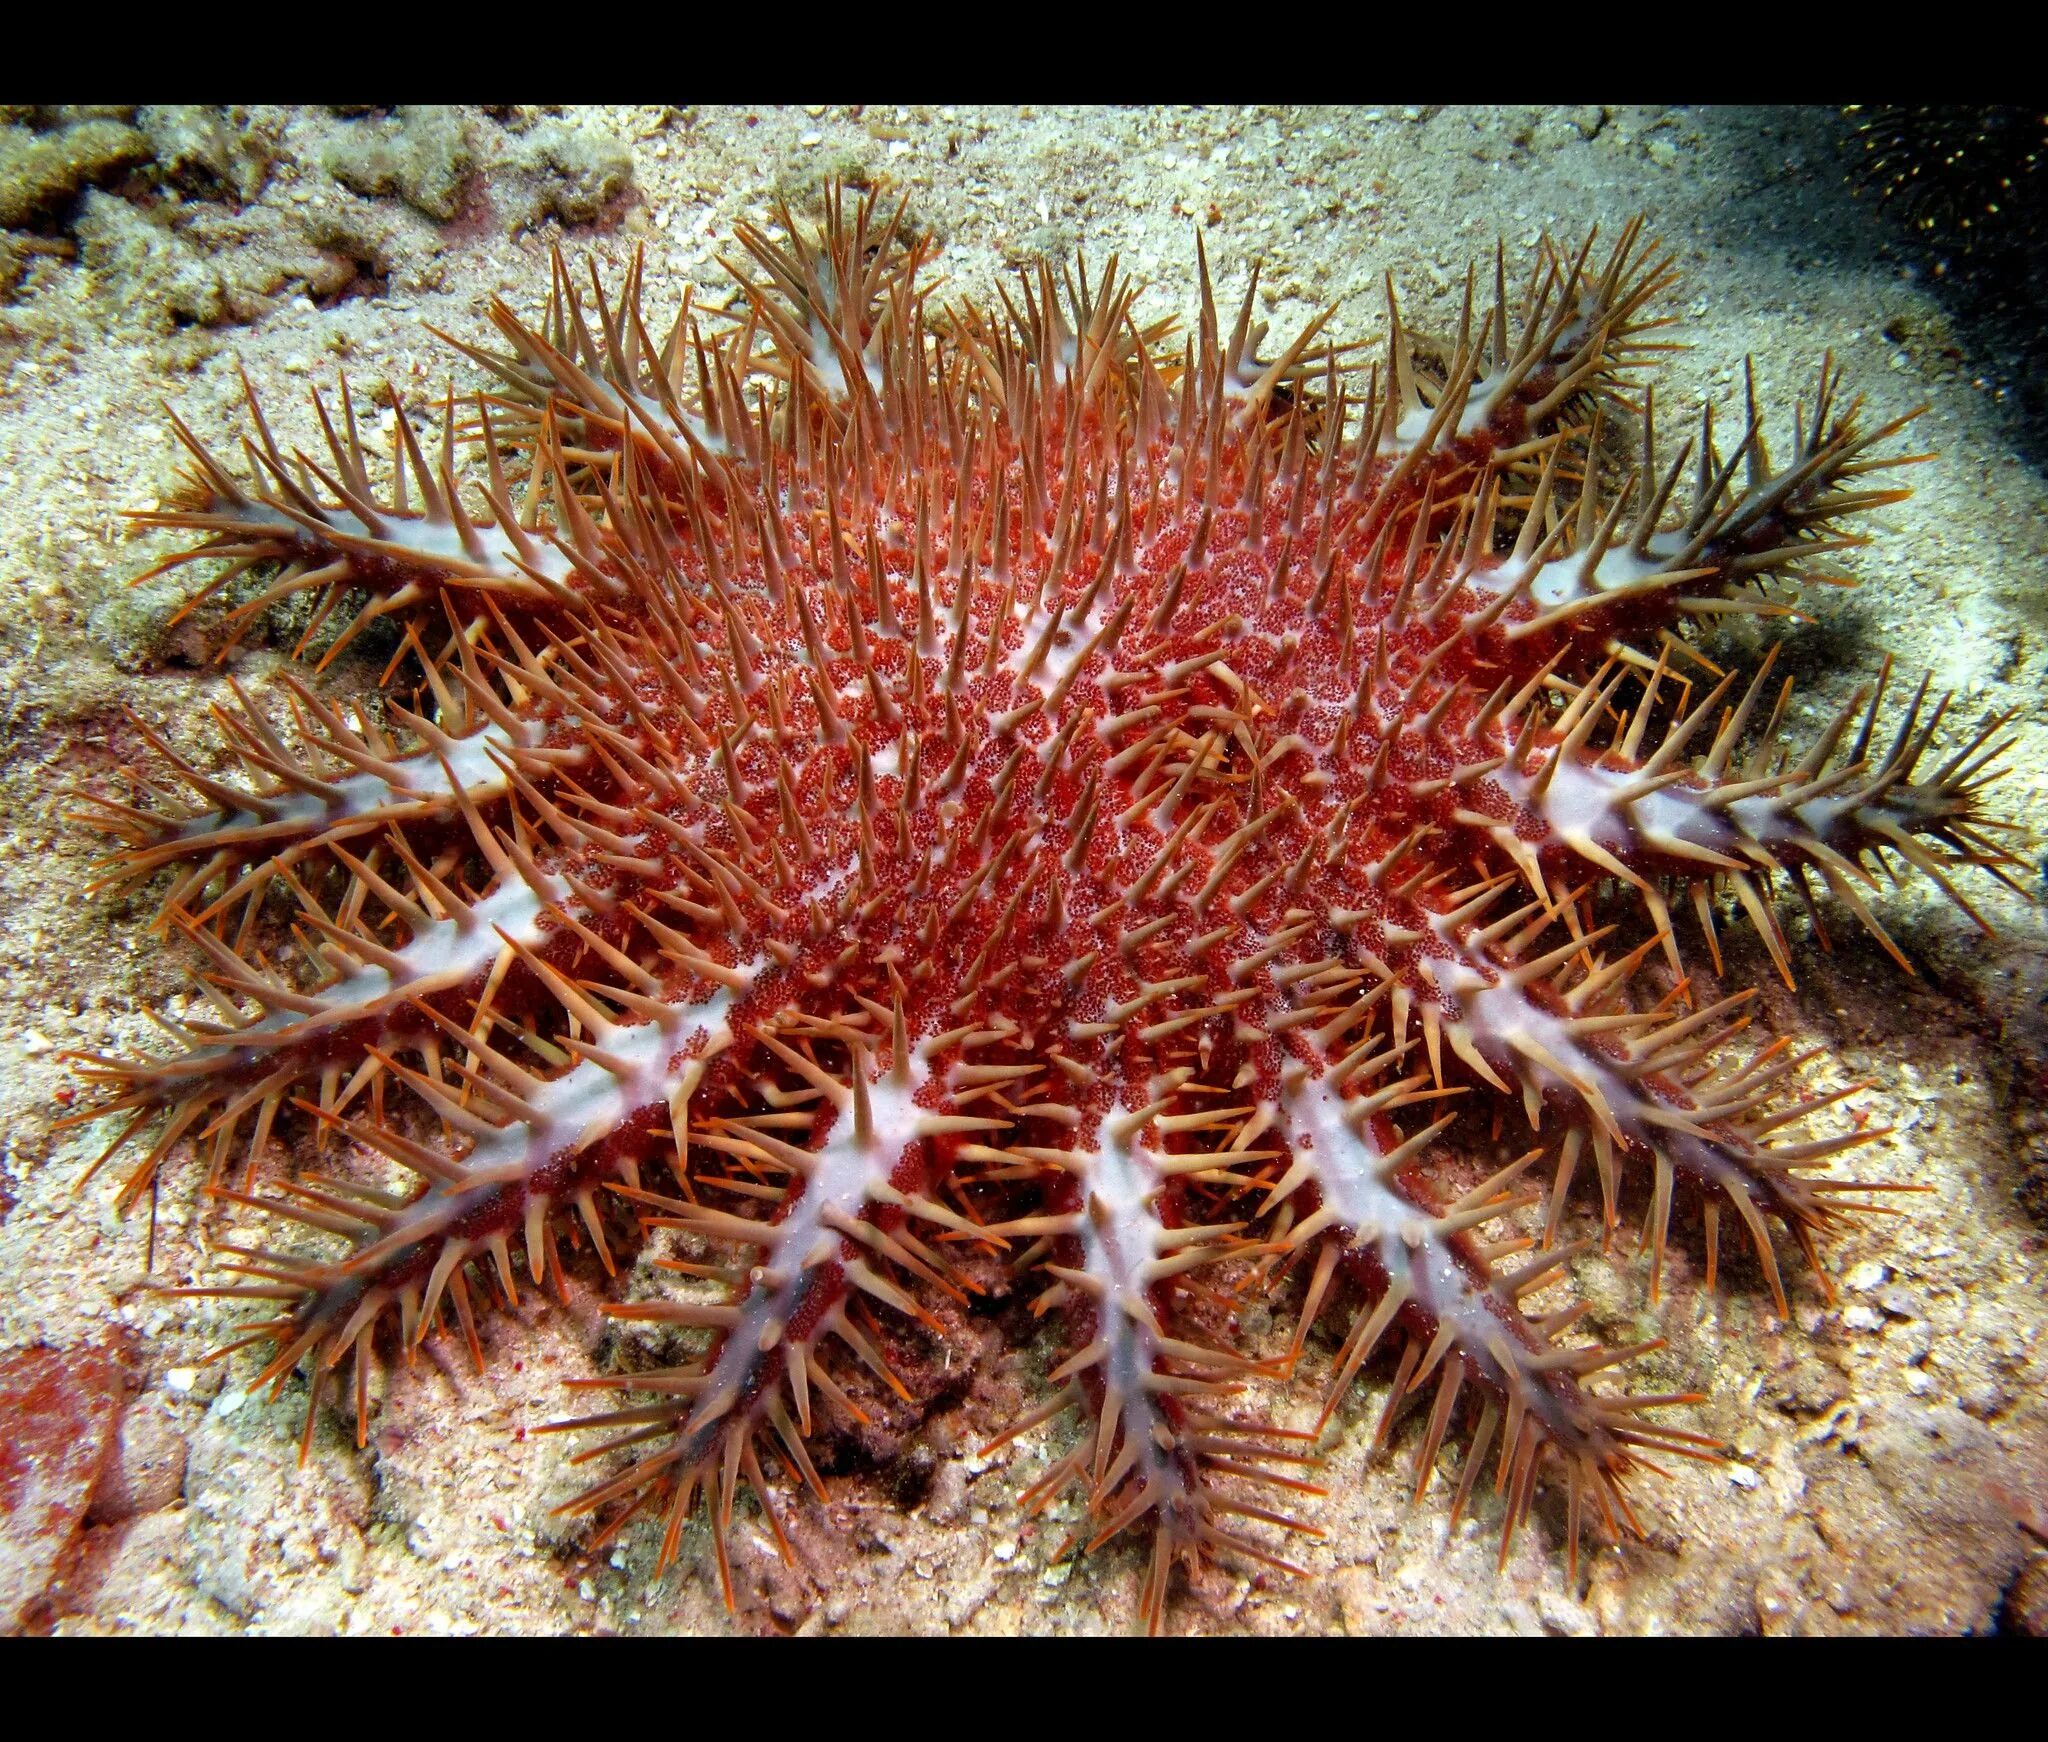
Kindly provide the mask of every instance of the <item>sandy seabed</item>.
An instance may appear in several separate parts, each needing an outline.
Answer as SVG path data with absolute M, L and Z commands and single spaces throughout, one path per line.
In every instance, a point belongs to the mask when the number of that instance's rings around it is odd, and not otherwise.
M 250 1358 L 198 1366 L 232 1315 L 146 1291 L 147 1215 L 114 1216 L 110 1183 L 73 1191 L 103 1133 L 53 1131 L 69 1079 L 58 1051 L 145 1043 L 143 1012 L 182 997 L 188 961 L 147 934 L 148 894 L 89 896 L 95 841 L 64 818 L 66 787 L 111 768 L 107 734 L 122 705 L 195 747 L 224 686 L 203 625 L 165 631 L 177 587 L 125 588 L 163 550 L 117 518 L 168 490 L 176 457 L 160 398 L 216 444 L 236 436 L 244 367 L 286 447 L 316 438 L 305 387 L 390 382 L 415 407 L 477 377 L 424 329 L 482 340 L 491 295 L 537 312 L 553 243 L 615 278 L 639 245 L 663 317 L 688 279 L 717 292 L 723 239 L 780 188 L 802 210 L 834 174 L 906 193 L 954 294 L 987 294 L 1011 263 L 1080 247 L 1151 282 L 1142 311 L 1192 313 L 1197 226 L 1226 300 L 1262 260 L 1261 316 L 1283 337 L 1332 301 L 1340 339 L 1384 334 L 1383 273 L 1423 332 L 1454 328 L 1466 262 L 1646 216 L 1683 275 L 1666 302 L 1688 344 L 1658 374 L 1658 405 L 1679 419 L 1712 399 L 1737 431 L 1745 356 L 1780 442 L 1825 350 L 1881 420 L 1926 403 L 1914 441 L 1940 453 L 1846 562 L 1862 587 L 1803 600 L 1815 620 L 1782 629 L 1798 690 L 1787 730 L 1809 733 L 1889 652 L 1954 692 L 1959 722 L 2017 709 L 2004 813 L 2031 825 L 2047 773 L 2043 479 L 2022 457 L 1996 369 L 1868 203 L 1849 198 L 1826 112 L 1601 108 L 1040 112 L 966 108 L 472 111 L 391 119 L 261 107 L 231 112 L 210 172 L 166 156 L 48 216 L 0 311 L 0 1325 L 0 1347 L 107 1351 L 122 1426 L 88 1525 L 58 1560 L 0 1548 L 0 1630 L 254 1632 L 869 1631 L 1073 1634 L 1127 1626 L 1142 1566 L 1135 1546 L 1050 1568 L 1061 1527 L 1029 1529 L 1016 1506 L 1060 1428 L 981 1461 L 988 1398 L 933 1416 L 908 1476 L 835 1478 L 831 1506 L 794 1506 L 800 1549 L 831 1576 L 819 1594 L 778 1572 L 765 1533 L 743 1518 L 734 1536 L 745 1613 L 723 1610 L 701 1528 L 658 1583 L 651 1530 L 593 1556 L 583 1527 L 547 1516 L 576 1486 L 565 1444 L 518 1433 L 553 1417 L 600 1335 L 593 1298 L 530 1315 L 483 1378 L 429 1361 L 401 1385 L 361 1455 L 330 1422 L 297 1469 L 303 1389 L 249 1398 Z M 1829 956 L 1787 904 L 1801 991 L 1785 993 L 1746 927 L 1730 932 L 1730 980 L 1763 987 L 1761 1026 L 1818 1045 L 1894 1133 L 1863 1155 L 1860 1172 L 1936 1188 L 1842 1231 L 1826 1251 L 1839 1298 L 1799 1277 L 1792 1326 L 1775 1325 L 1752 1278 L 1708 1299 L 1684 1268 L 1661 1321 L 1670 1369 L 1712 1396 L 1687 1424 L 1730 1441 L 1736 1461 L 1642 1484 L 1649 1544 L 1593 1554 L 1577 1590 L 1543 1514 L 1497 1577 L 1492 1529 L 1448 1526 L 1443 1494 L 1409 1511 L 1409 1455 L 1368 1452 L 1384 1374 L 1339 1414 L 1301 1582 L 1216 1566 L 1173 1600 L 1172 1631 L 1979 1631 L 2043 1621 L 2048 1595 L 2014 1513 L 2048 1506 L 2040 1231 L 2023 1206 L 2043 1201 L 2046 941 L 2041 909 L 1972 878 L 1992 941 L 1925 886 L 1888 893 L 1878 910 L 1919 970 L 1909 979 L 1845 917 Z M 153 1276 L 189 1280 L 203 1259 L 187 1161 L 162 1192 Z M 239 667 L 260 679 L 282 656 L 263 643 Z M 1763 638 L 1730 631 L 1727 647 L 1752 660 Z

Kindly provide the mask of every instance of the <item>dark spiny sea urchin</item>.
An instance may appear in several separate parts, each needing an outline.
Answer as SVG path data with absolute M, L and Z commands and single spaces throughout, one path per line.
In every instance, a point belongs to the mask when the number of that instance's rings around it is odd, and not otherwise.
M 1141 1620 L 1161 1625 L 1173 1565 L 1217 1553 L 1280 1566 L 1287 1533 L 1312 1529 L 1317 1434 L 1370 1359 L 1394 1369 L 1379 1435 L 1415 1400 L 1418 1495 L 1455 1438 L 1454 1509 L 1490 1508 L 1506 1548 L 1540 1488 L 1562 1494 L 1561 1547 L 1642 1535 L 1638 1470 L 1717 1447 L 1679 1422 L 1693 1395 L 1630 1393 L 1612 1377 L 1648 1348 L 1585 1341 L 1569 1268 L 1613 1252 L 1628 1205 L 1656 1299 L 1675 1210 L 1712 1283 L 1730 1232 L 1783 1315 L 1782 1242 L 1803 1250 L 1882 1185 L 1830 1170 L 1874 1131 L 1829 1114 L 1790 1043 L 1744 1044 L 1746 991 L 1722 991 L 1715 908 L 1732 900 L 1791 980 L 1774 885 L 1886 935 L 1868 902 L 1878 867 L 2006 869 L 1984 802 L 2001 721 L 1933 750 L 1947 709 L 1920 689 L 1888 719 L 1882 674 L 1808 745 L 1778 747 L 1788 686 L 1713 668 L 1692 630 L 1819 572 L 1906 456 L 1844 400 L 1829 361 L 1774 459 L 1752 393 L 1736 443 L 1660 444 L 1646 385 L 1670 271 L 1637 231 L 1469 279 L 1456 341 L 1432 353 L 1389 306 L 1384 360 L 1347 370 L 1318 320 L 1269 362 L 1249 290 L 1233 318 L 1204 297 L 1193 333 L 1142 320 L 1118 270 L 1026 273 L 998 310 L 939 306 L 899 222 L 834 197 L 820 235 L 740 232 L 739 296 L 652 336 L 637 261 L 614 296 L 560 262 L 537 329 L 500 304 L 489 391 L 444 401 L 432 457 L 400 412 L 396 465 L 376 483 L 348 390 L 319 407 L 325 454 L 282 452 L 255 408 L 239 474 L 191 436 L 184 494 L 143 521 L 188 533 L 238 636 L 299 595 L 322 666 L 379 619 L 400 629 L 379 709 L 282 678 L 289 733 L 249 695 L 219 720 L 234 778 L 216 778 L 151 734 L 161 772 L 90 803 L 124 878 L 167 875 L 160 925 L 188 940 L 211 1016 L 177 1025 L 168 1055 L 81 1060 L 133 1201 L 191 1152 L 216 1200 L 277 1220 L 277 1249 L 222 1243 L 227 1281 L 187 1290 L 266 1303 L 239 1343 L 271 1346 L 266 1381 L 302 1374 L 366 1436 L 382 1358 L 454 1334 L 484 1368 L 493 1309 L 644 1252 L 605 1310 L 665 1332 L 666 1361 L 584 1381 L 623 1396 L 577 1421 L 604 1476 L 563 1510 L 651 1522 L 669 1565 L 701 1498 L 728 1603 L 739 1598 L 725 1548 L 742 1479 L 787 1559 L 783 1512 L 827 1488 L 806 1444 L 924 1398 L 931 1349 L 963 1312 L 1022 1289 L 1059 1330 L 1040 1402 L 1010 1433 L 1079 1417 L 1024 1505 L 1085 1497 L 1072 1548 L 1149 1536 Z M 1322 1405 L 1258 1417 L 1246 1382 L 1288 1378 L 1326 1318 L 1339 1336 Z M 1295 1324 L 1269 1347 L 1232 1334 L 1238 1310 L 1271 1299 Z

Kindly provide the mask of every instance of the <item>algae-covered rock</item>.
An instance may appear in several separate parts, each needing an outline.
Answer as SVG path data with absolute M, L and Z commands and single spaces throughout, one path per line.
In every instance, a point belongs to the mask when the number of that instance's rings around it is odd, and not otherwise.
M 0 304 L 9 303 L 17 294 L 31 290 L 36 282 L 35 269 L 42 264 L 55 265 L 75 259 L 76 247 L 70 239 L 43 236 L 30 233 L 0 231 Z M 24 333 L 16 326 L 9 336 L 24 337 Z
M 270 143 L 245 122 L 237 123 L 228 112 L 208 105 L 184 104 L 141 107 L 135 123 L 148 140 L 158 167 L 170 183 L 201 197 L 231 197 L 244 201 L 255 198 L 268 175 L 272 157 Z
M 552 217 L 565 224 L 594 224 L 634 182 L 634 162 L 631 150 L 600 128 L 542 119 L 520 134 L 512 151 L 501 163 L 502 175 L 494 178 L 494 189 L 509 230 L 532 228 Z
M 301 229 L 309 243 L 351 264 L 357 276 L 374 284 L 388 279 L 404 264 L 431 262 L 443 249 L 439 232 L 410 209 L 385 202 L 357 199 L 306 207 L 301 215 Z
M 214 325 L 230 314 L 219 272 L 162 221 L 131 204 L 95 189 L 87 191 L 76 227 L 84 263 L 119 309 L 143 313 L 150 323 L 166 330 L 180 322 Z
M 188 256 L 211 267 L 219 281 L 229 317 L 238 321 L 257 321 L 285 298 L 302 293 L 318 300 L 338 294 L 358 276 L 356 261 L 314 243 L 296 217 L 256 205 L 239 211 L 219 205 L 196 205 L 180 215 L 174 235 Z
M 95 117 L 45 131 L 18 124 L 0 126 L 0 228 L 19 228 L 53 215 L 84 188 L 100 184 L 151 159 L 151 145 L 143 133 L 119 120 Z
M 402 107 L 395 118 L 364 119 L 347 123 L 343 138 L 325 153 L 326 167 L 342 185 L 369 198 L 396 194 L 425 215 L 444 223 L 456 217 L 476 161 L 467 121 L 458 108 L 432 105 Z

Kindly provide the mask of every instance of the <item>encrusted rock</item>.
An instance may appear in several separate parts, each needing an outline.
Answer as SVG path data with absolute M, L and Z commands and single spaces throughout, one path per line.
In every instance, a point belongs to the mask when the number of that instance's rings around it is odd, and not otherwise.
M 565 224 L 592 224 L 603 216 L 607 207 L 633 185 L 633 156 L 626 147 L 598 128 L 543 120 L 521 135 L 503 167 L 511 172 L 495 192 L 510 229 L 532 228 L 552 217 Z
M 91 1523 L 114 1523 L 161 1510 L 182 1496 L 189 1447 L 159 1399 L 148 1399 L 137 1404 L 121 1418 L 110 1455 L 98 1482 L 88 1514 Z
M 395 119 L 369 119 L 351 122 L 343 139 L 327 150 L 325 165 L 341 184 L 365 196 L 399 195 L 413 208 L 442 223 L 456 217 L 476 161 L 467 121 L 459 109 L 451 106 L 427 105 L 400 108 Z
M 182 104 L 144 107 L 137 111 L 136 124 L 147 138 L 159 168 L 172 183 L 203 197 L 227 196 L 246 201 L 255 197 L 267 177 L 271 161 L 270 144 L 245 122 L 237 124 L 226 111 L 211 105 Z
M 165 330 L 177 324 L 213 325 L 225 319 L 229 312 L 218 271 L 189 247 L 166 222 L 130 203 L 98 190 L 87 190 L 77 228 L 85 266 L 97 275 L 112 301 L 123 310 L 134 310 Z
M 17 228 L 52 216 L 83 189 L 101 183 L 150 160 L 152 146 L 144 134 L 116 119 L 88 119 L 42 132 L 20 125 L 0 126 L 0 227 Z

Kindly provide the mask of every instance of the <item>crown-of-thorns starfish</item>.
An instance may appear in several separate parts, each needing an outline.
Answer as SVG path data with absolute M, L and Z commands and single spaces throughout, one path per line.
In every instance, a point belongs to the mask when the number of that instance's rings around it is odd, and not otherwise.
M 1872 1129 L 1793 1134 L 1817 1107 L 1789 1041 L 1744 1048 L 1746 991 L 1720 992 L 1716 895 L 1733 895 L 1790 981 L 1772 886 L 1844 908 L 1898 955 L 1867 901 L 1876 870 L 2007 869 L 1982 795 L 2002 746 L 1994 719 L 1930 762 L 1946 709 L 1920 689 L 1881 739 L 1883 676 L 1803 748 L 1778 748 L 1788 685 L 1716 671 L 1688 637 L 1719 613 L 1780 613 L 1773 584 L 1816 580 L 1898 464 L 1824 363 L 1777 461 L 1751 394 L 1739 440 L 1662 451 L 1645 385 L 1670 272 L 1631 224 L 1604 260 L 1542 246 L 1518 295 L 1496 253 L 1489 308 L 1469 276 L 1456 342 L 1430 351 L 1388 303 L 1385 359 L 1351 370 L 1319 319 L 1269 362 L 1252 290 L 1226 326 L 1203 279 L 1199 325 L 1142 324 L 1119 269 L 1027 272 L 999 310 L 941 307 L 902 223 L 833 196 L 822 233 L 739 231 L 738 295 L 650 336 L 637 258 L 615 299 L 558 260 L 539 329 L 494 304 L 502 352 L 452 341 L 494 384 L 443 406 L 432 459 L 402 412 L 380 487 L 347 389 L 318 407 L 325 453 L 283 452 L 251 398 L 240 474 L 177 423 L 193 464 L 182 496 L 140 520 L 197 536 L 169 565 L 213 558 L 235 640 L 295 595 L 314 601 L 296 650 L 326 666 L 376 622 L 395 646 L 378 710 L 283 676 L 289 735 L 242 689 L 217 716 L 231 777 L 211 775 L 157 736 L 148 803 L 91 800 L 123 878 L 170 872 L 158 926 L 189 941 L 212 1018 L 178 1023 L 167 1057 L 82 1060 L 136 1199 L 190 1145 L 214 1196 L 298 1230 L 283 1251 L 221 1246 L 231 1283 L 182 1291 L 268 1303 L 240 1340 L 274 1347 L 261 1379 L 340 1397 L 362 1445 L 381 1355 L 456 1326 L 481 1368 L 498 1305 L 625 1240 L 656 1254 L 612 1316 L 675 1327 L 671 1365 L 586 1380 L 631 1397 L 582 1421 L 612 1473 L 564 1510 L 660 1519 L 666 1568 L 702 1495 L 728 1602 L 727 1537 L 742 1476 L 787 1558 L 791 1490 L 825 1491 L 806 1438 L 912 1398 L 903 1355 L 971 1300 L 1029 1286 L 1066 1344 L 1021 1432 L 1072 1410 L 1086 1425 L 1023 1502 L 1085 1492 L 1077 1546 L 1149 1532 L 1141 1619 L 1160 1625 L 1173 1564 L 1219 1551 L 1278 1566 L 1315 1435 L 1247 1415 L 1244 1380 L 1288 1375 L 1323 1318 L 1347 1311 L 1322 1420 L 1378 1350 L 1395 1364 L 1379 1435 L 1419 1398 L 1418 1496 L 1454 1431 L 1466 1441 L 1452 1509 L 1472 1506 L 1490 1453 L 1504 1555 L 1541 1482 L 1562 1482 L 1573 1576 L 1582 1529 L 1640 1535 L 1628 1481 L 1651 1453 L 1713 1456 L 1710 1440 L 1657 1419 L 1691 1395 L 1631 1395 L 1600 1379 L 1641 1351 L 1575 1340 L 1567 1264 L 1609 1244 L 1625 1197 L 1642 1198 L 1652 1298 L 1681 1202 L 1713 1280 L 1730 1211 L 1781 1314 L 1780 1235 L 1803 1248 L 1880 1185 L 1828 1174 Z M 1292 1303 L 1292 1340 L 1260 1357 L 1228 1344 L 1224 1307 L 1272 1294 Z M 1674 895 L 1705 933 L 1682 943 Z

